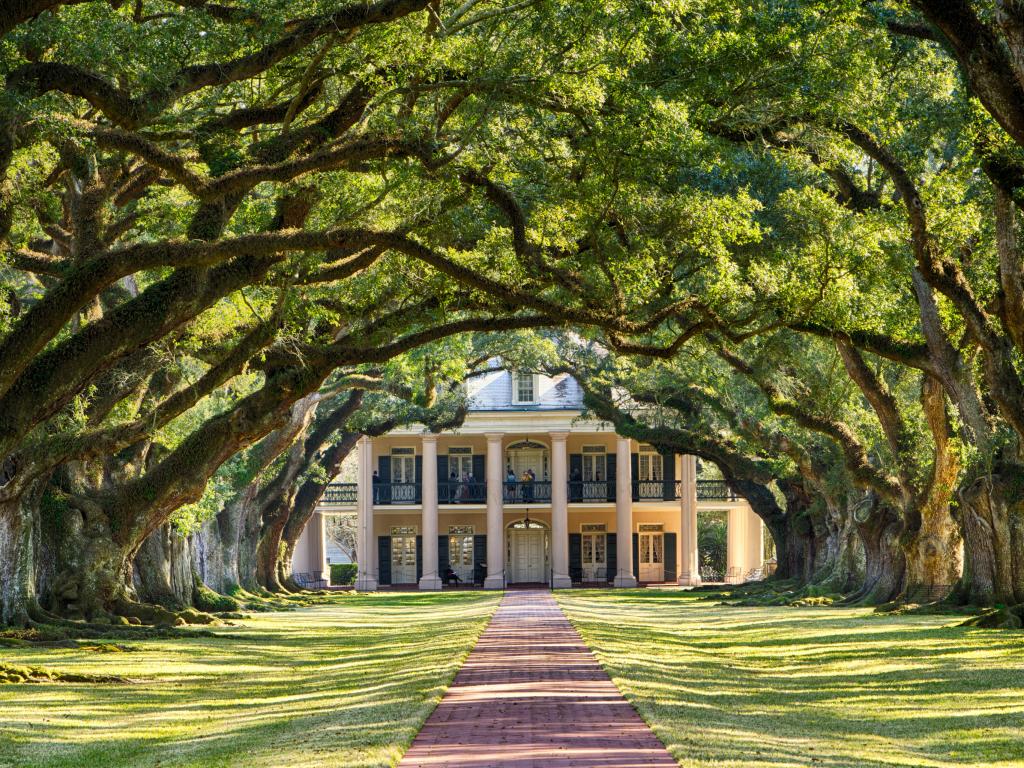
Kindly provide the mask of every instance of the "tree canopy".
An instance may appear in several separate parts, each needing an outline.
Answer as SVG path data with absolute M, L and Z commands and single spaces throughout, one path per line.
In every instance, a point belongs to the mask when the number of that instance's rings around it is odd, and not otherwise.
M 524 2 L 411 0 L 213 3 L 202 0 L 18 0 L 0 12 L 0 172 L 0 459 L 0 621 L 19 624 L 115 614 L 141 618 L 143 603 L 169 601 L 156 584 L 140 602 L 132 572 L 150 537 L 172 521 L 189 530 L 217 528 L 216 556 L 195 590 L 290 589 L 290 548 L 355 439 L 406 422 L 454 425 L 464 411 L 455 385 L 493 357 L 576 375 L 587 392 L 587 408 L 629 435 L 712 462 L 765 520 L 779 549 L 781 571 L 869 601 L 954 599 L 983 604 L 1024 604 L 1024 378 L 1024 277 L 1016 221 L 1024 177 L 1024 12 L 1014 4 L 911 2 Z M 43 562 L 39 547 L 62 555 Z

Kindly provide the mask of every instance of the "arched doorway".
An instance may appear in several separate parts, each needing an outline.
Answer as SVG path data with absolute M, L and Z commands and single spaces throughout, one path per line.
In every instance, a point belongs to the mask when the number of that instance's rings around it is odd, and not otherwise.
M 507 561 L 509 583 L 548 583 L 549 565 L 550 532 L 546 523 L 526 518 L 510 523 L 507 527 Z
M 543 481 L 549 479 L 549 454 L 548 447 L 542 443 L 528 439 L 510 444 L 506 450 L 506 471 L 510 466 L 517 478 L 521 478 L 528 470 L 532 470 L 536 480 Z

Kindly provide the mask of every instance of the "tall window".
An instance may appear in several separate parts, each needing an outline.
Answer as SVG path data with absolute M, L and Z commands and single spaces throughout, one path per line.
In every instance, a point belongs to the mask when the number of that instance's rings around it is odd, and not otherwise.
M 606 466 L 606 450 L 604 446 L 583 446 L 582 464 L 583 482 L 602 482 L 607 481 Z
M 513 377 L 513 390 L 514 402 L 522 404 L 535 402 L 535 378 L 532 373 L 516 372 Z
M 391 482 L 396 484 L 415 483 L 415 449 L 411 448 L 393 448 L 391 452 Z
M 392 503 L 405 503 L 414 501 L 416 496 L 415 457 L 415 448 L 393 448 L 391 452 L 391 476 L 390 499 Z
M 454 474 L 455 480 L 461 480 L 468 477 L 473 474 L 472 463 L 472 447 L 450 447 L 448 452 L 449 458 L 449 473 Z M 442 478 L 442 480 L 447 480 L 451 478 Z M 479 480 L 482 478 L 475 478 L 474 479 Z
M 659 482 L 663 480 L 663 457 L 651 445 L 641 444 L 638 459 L 638 472 L 639 476 L 637 479 L 641 482 Z

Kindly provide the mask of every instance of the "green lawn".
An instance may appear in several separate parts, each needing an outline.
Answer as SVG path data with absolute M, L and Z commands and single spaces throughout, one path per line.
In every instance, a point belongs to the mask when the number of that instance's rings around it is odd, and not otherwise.
M 801 766 L 1024 766 L 1024 633 L 955 628 L 958 617 L 875 615 L 863 609 L 807 608 L 745 608 L 720 606 L 679 590 L 556 592 L 558 601 L 610 675 L 683 766 L 727 766 L 734 768 Z
M 341 595 L 327 605 L 281 613 L 257 614 L 236 626 L 214 630 L 233 637 L 131 641 L 134 652 L 104 653 L 74 649 L 0 649 L 0 660 L 18 664 L 46 666 L 62 671 L 117 674 L 135 679 L 130 685 L 50 684 L 0 685 L 0 766 L 73 766 L 77 768 L 213 766 L 340 766 L 390 766 L 398 759 L 444 691 L 497 604 L 498 595 L 478 592 L 437 595 L 410 594 Z

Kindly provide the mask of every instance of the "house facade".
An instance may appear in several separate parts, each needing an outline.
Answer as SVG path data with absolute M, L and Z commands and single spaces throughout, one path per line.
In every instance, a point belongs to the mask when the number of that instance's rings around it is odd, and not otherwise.
M 440 590 L 448 580 L 500 589 L 511 584 L 548 584 L 557 589 L 585 583 L 630 587 L 645 583 L 699 584 L 696 517 L 702 508 L 728 512 L 728 549 L 726 581 L 740 582 L 762 572 L 764 526 L 745 501 L 733 495 L 722 481 L 699 481 L 694 457 L 659 453 L 652 447 L 616 434 L 611 424 L 583 418 L 583 396 L 578 383 L 567 374 L 554 377 L 493 369 L 466 384 L 471 407 L 460 429 L 430 434 L 421 426 L 404 427 L 379 438 L 363 438 L 358 445 L 358 482 L 332 485 L 296 548 L 295 572 L 324 572 L 323 516 L 334 514 L 357 514 L 357 590 L 373 590 L 383 586 L 415 585 L 424 590 Z

